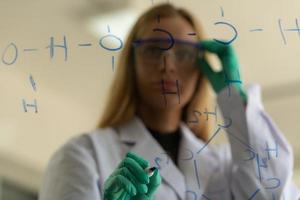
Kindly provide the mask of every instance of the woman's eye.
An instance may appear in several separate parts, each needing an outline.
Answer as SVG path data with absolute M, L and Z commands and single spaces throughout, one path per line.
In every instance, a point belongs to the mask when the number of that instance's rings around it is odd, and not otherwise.
M 154 57 L 159 56 L 162 54 L 162 50 L 158 47 L 148 47 L 144 49 L 144 54 L 150 56 L 156 56 Z
M 194 57 L 194 53 L 189 51 L 178 51 L 176 54 L 178 59 L 182 60 L 183 59 L 193 59 Z

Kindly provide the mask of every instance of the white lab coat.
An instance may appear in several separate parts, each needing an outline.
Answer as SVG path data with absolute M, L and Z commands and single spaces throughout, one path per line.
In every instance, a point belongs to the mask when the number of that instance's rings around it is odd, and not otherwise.
M 179 149 L 177 166 L 167 156 L 163 149 L 147 130 L 140 118 L 136 117 L 126 124 L 117 128 L 98 129 L 93 132 L 74 137 L 65 144 L 53 155 L 45 172 L 42 186 L 39 195 L 39 200 L 97 200 L 102 199 L 104 182 L 124 157 L 128 151 L 134 152 L 148 160 L 152 166 L 158 167 L 162 178 L 162 182 L 155 195 L 156 200 L 198 199 L 223 200 L 241 200 L 245 199 L 262 200 L 272 199 L 277 200 L 295 200 L 300 198 L 300 192 L 291 180 L 293 171 L 293 155 L 291 147 L 263 109 L 260 97 L 260 87 L 252 86 L 247 89 L 248 103 L 246 107 L 242 104 L 239 94 L 231 87 L 229 97 L 227 88 L 221 91 L 216 98 L 225 119 L 231 119 L 232 123 L 228 128 L 216 127 L 215 135 L 227 133 L 230 144 L 222 147 L 216 147 L 212 145 L 207 145 L 196 137 L 184 123 L 179 124 L 182 134 Z

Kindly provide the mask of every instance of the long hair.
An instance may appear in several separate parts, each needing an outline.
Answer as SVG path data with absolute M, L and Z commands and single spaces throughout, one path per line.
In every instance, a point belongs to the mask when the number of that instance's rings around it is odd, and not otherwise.
M 134 54 L 132 44 L 134 40 L 138 38 L 138 34 L 143 28 L 147 27 L 147 24 L 156 19 L 158 15 L 162 18 L 165 17 L 170 17 L 181 16 L 194 28 L 198 40 L 204 39 L 204 33 L 200 23 L 196 21 L 194 17 L 187 11 L 181 8 L 177 8 L 170 4 L 161 4 L 150 9 L 140 16 L 131 30 L 126 41 L 123 49 L 120 54 L 119 61 L 115 75 L 106 104 L 104 107 L 104 112 L 97 128 L 103 128 L 111 126 L 118 126 L 131 120 L 136 115 L 137 99 L 137 90 L 135 81 L 134 60 Z M 210 122 L 192 123 L 188 122 L 195 119 L 195 111 L 203 111 L 205 108 L 210 107 L 212 100 L 211 90 L 207 79 L 201 73 L 195 90 L 191 100 L 184 108 L 182 117 L 182 121 L 186 123 L 196 136 L 204 141 L 207 141 L 212 127 Z

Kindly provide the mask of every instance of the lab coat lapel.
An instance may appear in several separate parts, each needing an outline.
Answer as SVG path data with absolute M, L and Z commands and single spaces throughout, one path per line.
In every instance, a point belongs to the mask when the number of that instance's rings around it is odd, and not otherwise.
M 169 184 L 181 199 L 185 199 L 185 183 L 184 176 L 173 162 L 171 158 L 169 158 L 163 149 L 159 144 L 152 136 L 146 128 L 140 118 L 136 117 L 132 121 L 123 126 L 119 128 L 121 141 L 124 143 L 130 143 L 134 144 L 130 150 L 131 151 L 136 153 L 144 158 L 149 161 L 151 166 L 155 166 L 159 168 L 162 180 Z
M 178 155 L 178 165 L 185 178 L 187 194 L 186 193 L 187 197 L 196 196 L 201 196 L 205 190 L 211 174 L 218 169 L 216 162 L 216 156 L 210 148 L 212 147 L 206 145 L 203 141 L 196 137 L 192 131 L 183 123 L 181 123 L 182 138 L 180 143 L 180 147 Z M 198 151 L 202 148 L 201 152 Z

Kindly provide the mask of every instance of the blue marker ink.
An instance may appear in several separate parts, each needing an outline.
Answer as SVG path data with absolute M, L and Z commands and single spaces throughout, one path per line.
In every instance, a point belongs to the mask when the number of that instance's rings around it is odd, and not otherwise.
M 203 146 L 204 147 L 199 148 L 201 149 L 197 151 L 197 155 L 198 154 L 204 149 L 205 149 L 205 148 L 212 140 L 218 133 L 221 129 L 222 128 L 218 127 L 214 134 L 213 134 Z
M 22 99 L 23 106 L 24 112 L 28 112 L 27 107 L 31 107 L 35 108 L 35 113 L 38 113 L 37 104 L 36 98 L 35 100 L 34 98 L 34 103 L 32 104 L 27 104 L 25 100 L 26 99 Z
M 123 46 L 123 44 L 122 40 L 118 37 L 112 34 L 108 34 L 108 35 L 102 37 L 99 42 L 99 45 L 103 48 L 110 51 L 116 51 L 120 50 Z M 115 48 L 112 47 L 112 48 L 105 46 L 103 41 L 107 38 L 109 38 L 110 37 L 112 39 L 114 39 L 119 42 L 119 46 Z
M 209 118 L 208 115 L 212 115 L 215 116 L 215 122 L 217 122 L 217 108 L 215 105 L 215 112 L 208 112 L 206 107 L 205 110 L 203 113 L 206 114 L 206 120 L 207 122 Z
M 202 113 L 196 110 L 195 111 L 194 109 L 193 114 L 195 118 L 195 120 L 189 120 L 188 123 L 200 123 L 198 116 L 199 115 L 200 117 L 201 114 Z
M 188 35 L 192 36 L 196 36 L 196 33 L 192 32 L 194 33 L 188 33 Z
M 64 60 L 67 61 L 68 55 L 68 49 L 66 40 L 66 36 L 63 36 L 63 44 L 61 45 L 54 44 L 54 37 L 50 37 L 50 45 L 49 45 L 45 48 L 49 48 L 50 52 L 50 58 L 53 59 L 54 55 L 54 48 L 57 48 L 58 47 L 63 49 L 64 51 Z
M 270 157 L 270 152 L 273 152 L 271 151 L 275 152 L 276 158 L 278 157 L 278 144 L 279 143 L 275 142 L 275 148 L 271 149 L 273 148 L 269 148 L 268 142 L 266 142 L 266 147 L 265 151 L 267 151 L 268 159 L 269 161 L 270 159 L 271 155 Z
M 189 193 L 190 194 L 192 195 L 192 198 L 187 198 L 190 199 L 197 200 L 197 196 L 196 192 L 189 190 L 188 190 L 185 192 L 187 197 Z
M 252 200 L 256 195 L 256 193 L 257 195 L 260 190 L 261 189 L 257 189 L 248 199 L 248 200 Z
M 171 33 L 166 30 L 158 28 L 155 28 L 154 27 L 153 32 L 161 32 L 166 33 L 169 38 L 168 41 L 170 41 L 170 46 L 166 48 L 159 47 L 159 49 L 164 50 L 168 50 L 172 48 L 173 47 L 175 42 L 174 38 Z
M 81 43 L 79 44 L 78 45 L 78 46 L 83 47 L 88 47 L 93 45 L 90 43 Z
M 251 32 L 263 31 L 263 29 L 261 28 L 256 28 L 258 29 L 254 29 L 248 30 Z
M 170 160 L 170 158 L 167 153 L 163 152 L 164 153 L 159 153 L 165 156 L 166 161 L 164 163 L 161 161 L 165 161 L 160 157 L 155 157 L 154 161 L 158 169 L 161 169 L 162 168 L 161 164 L 165 164 L 168 165 Z
M 38 51 L 38 49 L 34 48 L 26 48 L 22 50 L 25 52 L 28 51 Z
M 281 184 L 281 183 L 280 179 L 276 178 L 269 178 L 265 180 L 270 181 L 274 181 L 276 184 L 274 186 L 264 187 L 267 189 L 274 189 L 278 188 Z
M 221 17 L 224 17 L 224 11 L 222 6 L 220 6 L 221 13 Z
M 115 60 L 113 55 L 112 58 L 112 71 L 114 71 L 114 65 L 115 61 L 113 60 Z
M 285 45 L 286 45 L 287 42 L 286 41 L 285 35 L 284 35 L 281 23 L 281 19 L 278 19 L 278 24 L 282 38 Z
M 178 91 L 166 91 L 165 86 L 165 84 L 174 84 L 172 83 L 165 83 L 164 79 L 161 80 L 162 95 L 164 96 L 165 106 L 167 106 L 167 102 L 166 95 L 169 94 L 167 95 L 173 94 L 177 94 L 178 100 L 178 104 L 180 104 L 180 97 L 179 84 L 178 80 L 175 81 L 176 85 L 176 90 Z
M 197 182 L 199 190 L 200 188 L 200 181 L 198 172 L 197 168 L 198 169 L 197 165 L 197 161 L 198 160 L 194 159 L 194 168 Z
M 34 91 L 36 91 L 36 84 L 34 80 L 33 79 L 32 75 L 30 73 L 29 80 L 30 78 L 30 82 Z
M 238 33 L 235 27 L 231 24 L 227 22 L 221 22 L 223 21 L 214 23 L 214 25 L 225 25 L 232 29 L 232 30 L 234 34 L 232 38 L 226 41 L 213 38 L 215 39 L 212 40 L 216 40 L 215 41 L 225 45 L 229 45 L 230 44 L 237 38 L 238 34 Z
M 18 49 L 16 45 L 12 42 L 12 43 L 9 44 L 4 50 L 2 54 L 2 62 L 7 65 L 11 65 L 15 63 L 18 57 Z M 14 57 L 10 62 L 5 60 L 5 56 L 7 51 L 10 47 L 12 47 L 14 51 Z
M 184 150 L 185 150 L 191 155 L 186 157 L 187 158 L 181 158 L 180 156 L 179 160 L 185 160 L 183 161 L 192 160 L 194 156 L 193 157 L 193 153 L 190 149 L 184 148 Z

